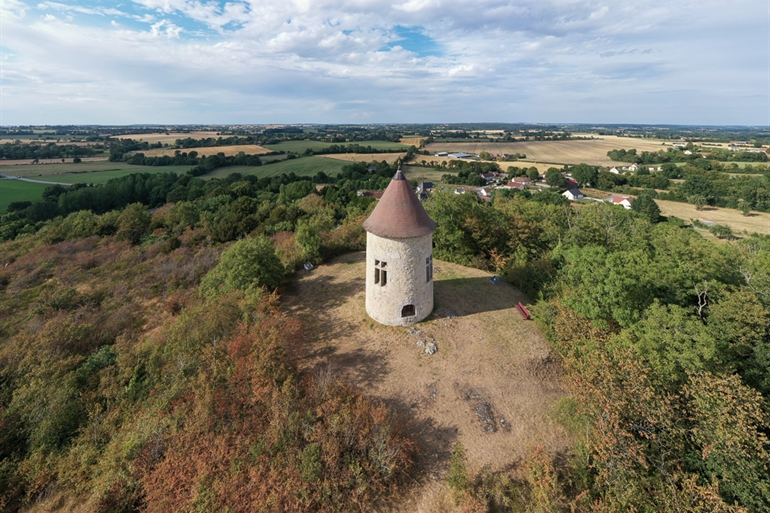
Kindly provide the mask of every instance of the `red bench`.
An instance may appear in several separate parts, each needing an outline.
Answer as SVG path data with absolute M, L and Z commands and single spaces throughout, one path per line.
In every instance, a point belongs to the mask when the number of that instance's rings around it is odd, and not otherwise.
M 522 316 L 525 320 L 529 320 L 531 316 L 530 313 L 526 307 L 520 302 L 516 305 L 517 309 Z

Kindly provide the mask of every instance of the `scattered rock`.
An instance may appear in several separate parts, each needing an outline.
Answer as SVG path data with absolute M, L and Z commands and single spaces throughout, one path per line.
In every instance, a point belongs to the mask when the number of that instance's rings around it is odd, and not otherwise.
M 454 386 L 459 389 L 460 396 L 467 402 L 471 403 L 472 410 L 475 414 L 482 422 L 482 431 L 489 433 L 494 433 L 498 430 L 493 409 L 490 403 L 477 391 L 473 388 L 469 387 L 462 389 L 459 388 L 459 384 L 455 382 Z M 510 429 L 509 427 L 506 431 Z
M 437 393 L 436 382 L 431 382 L 433 383 L 429 383 L 426 387 L 428 388 L 429 392 L 429 399 L 431 400 L 435 400 L 437 396 Z
M 474 412 L 478 418 L 483 422 L 482 429 L 484 432 L 493 433 L 497 431 L 495 420 L 491 407 L 488 402 L 478 402 L 473 407 Z
M 436 353 L 438 349 L 437 344 L 434 342 L 428 342 L 426 345 L 425 349 L 425 353 L 429 355 L 432 355 Z
M 504 417 L 500 417 L 499 422 L 500 426 L 506 431 L 504 432 L 510 433 L 511 431 L 511 425 L 505 421 Z
M 421 339 L 419 340 L 417 340 L 416 345 L 419 347 L 425 347 L 426 343 L 426 341 Z
M 456 317 L 456 313 L 454 311 L 450 310 L 446 310 L 444 316 L 445 314 L 445 318 L 454 318 Z
M 423 332 L 420 329 L 416 328 L 413 328 L 409 329 L 409 334 L 415 336 L 419 335 Z

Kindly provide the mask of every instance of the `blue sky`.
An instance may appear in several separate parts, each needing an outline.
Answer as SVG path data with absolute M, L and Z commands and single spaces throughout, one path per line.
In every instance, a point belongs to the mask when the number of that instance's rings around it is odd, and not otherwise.
M 746 125 L 770 125 L 770 3 L 753 0 L 590 1 L 572 0 L 234 0 L 226 2 L 201 0 L 60 0 L 56 1 L 0 0 L 0 124 L 261 123 L 554 122 Z

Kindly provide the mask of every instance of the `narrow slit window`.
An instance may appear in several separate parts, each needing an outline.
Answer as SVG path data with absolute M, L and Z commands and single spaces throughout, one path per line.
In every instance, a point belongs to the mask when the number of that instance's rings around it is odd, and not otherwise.
M 426 258 L 426 283 L 428 283 L 432 281 L 433 275 L 433 266 L 432 255 Z
M 385 286 L 387 283 L 387 273 L 386 266 L 387 268 L 387 263 L 379 260 L 375 260 L 374 279 L 374 284 L 376 285 Z

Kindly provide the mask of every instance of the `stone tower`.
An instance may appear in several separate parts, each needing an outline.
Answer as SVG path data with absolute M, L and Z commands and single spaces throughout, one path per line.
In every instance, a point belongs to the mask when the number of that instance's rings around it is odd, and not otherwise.
M 437 225 L 430 218 L 400 169 L 385 191 L 371 215 L 362 225 L 367 232 L 366 269 L 366 310 L 370 317 L 383 324 L 406 326 L 417 323 L 429 315 L 433 308 L 433 277 L 432 234 Z

